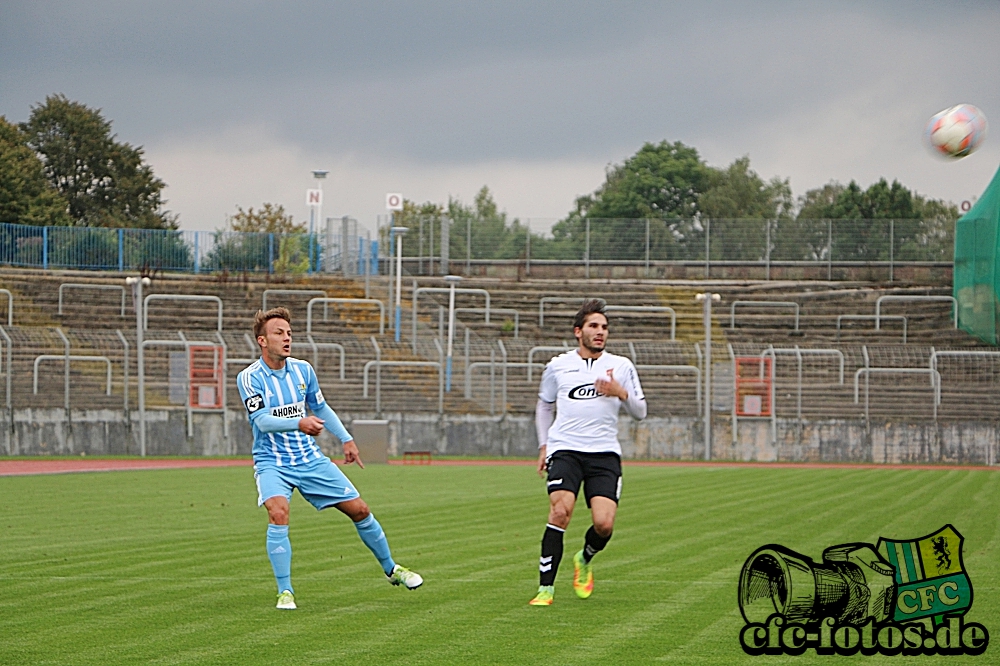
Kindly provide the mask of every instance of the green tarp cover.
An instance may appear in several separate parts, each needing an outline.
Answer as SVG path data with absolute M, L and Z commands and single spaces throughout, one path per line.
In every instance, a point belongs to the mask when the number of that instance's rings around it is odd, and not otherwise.
M 1000 281 L 1000 266 L 1000 249 L 997 244 L 1000 239 L 1000 169 L 983 194 L 971 209 L 957 221 L 955 239 L 954 278 L 953 294 L 958 303 L 959 327 L 991 344 L 998 345 L 998 330 L 1000 326 Z

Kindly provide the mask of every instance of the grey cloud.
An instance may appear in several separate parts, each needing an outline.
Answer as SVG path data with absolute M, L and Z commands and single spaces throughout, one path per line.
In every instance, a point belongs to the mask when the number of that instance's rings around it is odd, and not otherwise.
M 931 112 L 960 100 L 1000 110 L 994 72 L 1000 71 L 1000 12 L 993 2 L 806 3 L 802 2 L 630 3 L 568 2 L 425 3 L 275 2 L 5 2 L 0 10 L 0 113 L 23 120 L 31 104 L 56 91 L 105 110 L 123 139 L 146 144 L 172 136 L 211 135 L 239 125 L 264 126 L 273 137 L 325 154 L 352 153 L 451 164 L 484 160 L 622 159 L 646 140 L 677 139 L 729 146 L 731 158 L 769 144 L 762 132 L 796 126 L 808 144 L 809 120 L 846 103 L 868 105 L 872 115 L 884 114 L 888 135 L 902 122 L 917 125 Z M 815 133 L 844 131 L 829 119 Z

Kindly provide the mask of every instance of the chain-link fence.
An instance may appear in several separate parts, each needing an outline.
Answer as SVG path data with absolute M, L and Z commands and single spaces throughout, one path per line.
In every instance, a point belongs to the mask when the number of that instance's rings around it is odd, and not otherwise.
M 335 272 L 353 276 L 375 271 L 379 252 L 377 240 L 352 217 L 327 218 L 325 228 L 313 233 L 276 234 L 223 231 L 196 231 L 67 227 L 38 227 L 9 224 L 0 224 L 0 264 L 48 269 L 179 271 L 192 273 L 213 272 L 304 274 L 324 272 Z
M 458 222 L 439 216 L 412 216 L 398 223 L 406 225 L 402 253 L 407 270 L 416 275 L 485 274 L 504 266 L 518 274 L 547 276 L 553 273 L 552 266 L 580 269 L 578 277 L 719 277 L 844 279 L 859 277 L 856 268 L 869 269 L 860 277 L 895 280 L 898 269 L 937 268 L 950 269 L 953 260 L 954 224 L 944 219 L 914 220 L 693 219 L 570 219 L 561 221 L 530 219 L 501 225 L 467 219 Z M 387 231 L 393 223 L 388 215 L 378 219 L 379 238 L 386 247 L 394 242 Z

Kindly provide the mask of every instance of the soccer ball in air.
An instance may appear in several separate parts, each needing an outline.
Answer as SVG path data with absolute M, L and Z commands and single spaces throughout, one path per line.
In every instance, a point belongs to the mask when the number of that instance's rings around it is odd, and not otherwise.
M 985 139 L 987 127 L 985 116 L 977 107 L 967 104 L 960 104 L 935 114 L 927 125 L 926 136 L 930 146 L 933 150 L 947 157 L 957 159 L 965 157 L 977 149 Z

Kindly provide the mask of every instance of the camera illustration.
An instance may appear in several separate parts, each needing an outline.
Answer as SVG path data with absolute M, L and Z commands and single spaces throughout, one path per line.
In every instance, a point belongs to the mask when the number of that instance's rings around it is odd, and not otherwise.
M 831 616 L 839 623 L 863 624 L 871 617 L 878 623 L 892 618 L 896 594 L 895 569 L 867 543 L 848 543 L 827 548 L 822 555 L 822 562 L 815 562 L 806 556 L 776 544 L 768 544 L 758 549 L 745 561 L 740 576 L 738 596 L 741 613 L 747 623 L 765 623 L 772 614 L 779 613 L 789 622 L 814 623 Z

